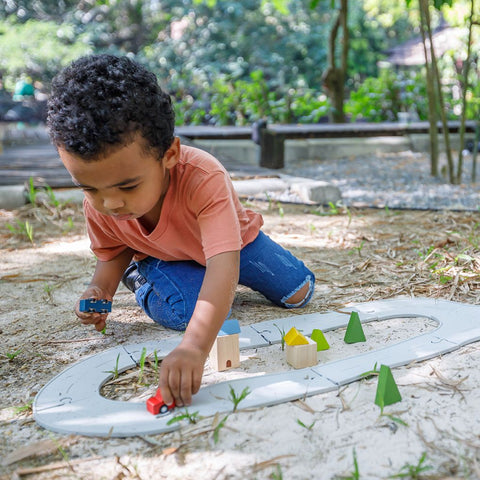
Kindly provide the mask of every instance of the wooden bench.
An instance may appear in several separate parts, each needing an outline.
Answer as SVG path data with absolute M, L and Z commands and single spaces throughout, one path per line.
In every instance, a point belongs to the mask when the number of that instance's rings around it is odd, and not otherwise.
M 176 127 L 176 134 L 192 140 L 203 140 L 222 139 L 237 140 L 251 139 L 260 146 L 260 167 L 278 169 L 284 167 L 284 161 L 285 141 L 292 139 L 331 138 L 362 137 L 407 136 L 413 134 L 427 134 L 429 130 L 429 122 L 400 123 L 394 122 L 372 123 L 324 124 L 272 124 L 268 125 L 264 122 L 260 122 L 252 127 L 240 127 L 186 126 Z M 448 126 L 450 133 L 458 133 L 460 129 L 460 121 L 449 121 Z M 475 131 L 475 121 L 467 121 L 465 130 L 470 133 Z M 439 131 L 442 132 L 442 125 L 439 123 Z
M 237 140 L 252 139 L 252 127 L 245 127 L 225 126 L 221 127 L 209 126 L 179 126 L 175 128 L 176 135 L 185 137 L 191 140 L 209 140 L 213 139 L 222 140 L 220 139 Z
M 285 140 L 296 139 L 327 138 L 366 137 L 403 136 L 414 134 L 428 134 L 430 126 L 428 122 L 401 123 L 365 123 L 331 124 L 293 125 L 267 125 L 259 130 L 260 146 L 261 151 L 260 158 L 260 166 L 275 169 L 284 168 L 284 162 Z M 449 133 L 458 133 L 460 129 L 460 121 L 452 121 L 448 123 Z M 468 121 L 466 125 L 466 132 L 475 132 L 475 121 Z M 439 131 L 444 130 L 439 123 Z

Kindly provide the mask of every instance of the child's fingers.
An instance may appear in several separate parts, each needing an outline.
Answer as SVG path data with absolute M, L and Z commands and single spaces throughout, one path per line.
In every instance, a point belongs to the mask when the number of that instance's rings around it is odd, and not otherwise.
M 85 312 L 77 311 L 75 312 L 80 319 L 82 324 L 94 324 L 98 321 L 103 317 L 105 317 L 105 314 L 100 313 L 96 312 Z
M 181 377 L 180 390 L 180 395 L 182 402 L 182 404 L 187 406 L 191 404 L 192 396 L 192 383 L 193 372 L 183 372 Z
M 199 389 L 200 389 L 203 372 L 203 370 L 194 369 L 192 377 L 192 385 L 191 383 L 192 390 L 192 394 L 194 394 L 198 393 Z
M 184 405 L 180 390 L 182 371 L 176 368 L 174 369 L 170 369 L 168 377 L 168 386 L 176 405 L 180 407 Z
M 96 324 L 95 322 L 95 327 L 96 331 L 101 331 L 105 328 L 106 324 L 106 320 L 103 318 L 101 318 Z
M 174 401 L 174 397 L 170 389 L 169 384 L 169 374 L 168 369 L 162 367 L 160 371 L 159 382 L 159 388 L 162 393 L 163 401 L 168 405 Z
M 98 331 L 102 331 L 106 324 L 107 314 L 94 313 L 90 313 L 86 312 L 85 313 L 79 312 L 80 313 L 79 317 L 82 324 L 87 325 L 94 325 L 95 329 Z

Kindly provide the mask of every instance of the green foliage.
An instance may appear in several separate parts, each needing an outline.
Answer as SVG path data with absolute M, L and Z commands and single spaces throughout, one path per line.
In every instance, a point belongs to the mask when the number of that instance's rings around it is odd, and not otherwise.
M 218 422 L 218 424 L 214 427 L 213 434 L 213 439 L 215 444 L 217 444 L 219 440 L 219 435 L 220 431 L 225 425 L 227 418 L 228 420 L 228 415 L 226 415 L 222 420 Z
M 208 123 L 218 125 L 248 125 L 262 118 L 273 123 L 315 123 L 328 115 L 330 108 L 329 100 L 322 94 L 306 88 L 291 88 L 286 91 L 269 86 L 262 71 L 254 70 L 247 80 L 240 79 L 236 80 L 227 76 L 220 76 L 197 92 L 198 96 L 207 100 L 194 101 L 194 95 L 187 95 L 176 104 L 177 124 L 199 124 Z
M 360 478 L 360 472 L 357 457 L 355 447 L 353 450 L 353 459 L 354 469 L 349 475 L 343 476 L 335 476 L 334 478 L 338 480 L 359 480 Z
M 277 329 L 279 332 L 281 336 L 281 350 L 284 351 L 285 349 L 285 337 L 286 333 L 284 328 L 280 328 L 278 325 L 274 324 L 273 324 Z
M 138 385 L 143 383 L 144 375 L 145 363 L 147 355 L 147 351 L 146 347 L 143 347 L 139 361 L 139 367 L 140 367 L 138 380 L 137 381 Z
M 284 88 L 304 82 L 312 86 L 319 83 L 321 73 L 326 63 L 326 50 L 330 13 L 310 10 L 305 2 L 290 2 L 287 15 L 277 10 L 271 2 L 265 1 L 261 3 L 257 0 L 246 0 L 242 2 L 221 0 L 212 8 L 205 4 L 193 5 L 187 0 L 180 7 L 177 2 L 161 2 L 166 6 L 171 3 L 175 3 L 173 21 L 181 22 L 182 36 L 170 35 L 166 32 L 162 35 L 162 41 L 152 44 L 141 52 L 150 66 L 176 90 L 186 89 L 188 94 L 193 93 L 190 87 L 198 82 L 212 83 L 218 76 L 225 75 L 235 79 L 248 79 L 251 72 L 255 70 L 263 71 L 270 87 L 277 86 Z
M 30 177 L 29 180 L 27 195 L 28 200 L 31 205 L 35 205 L 36 201 L 36 198 L 38 191 L 35 187 L 33 177 Z
M 238 396 L 237 394 L 232 386 L 229 386 L 229 398 L 233 405 L 233 412 L 237 412 L 236 411 L 240 402 L 246 398 L 251 392 L 248 386 L 244 388 L 240 394 Z
M 357 90 L 352 92 L 350 98 L 345 105 L 345 111 L 351 115 L 353 120 L 367 120 L 372 122 L 397 121 L 398 112 L 409 112 L 417 115 L 420 120 L 426 120 L 428 107 L 426 97 L 426 89 L 424 76 L 419 73 L 394 72 L 390 69 L 382 69 L 379 78 L 368 77 Z
M 59 25 L 51 21 L 45 21 L 29 20 L 24 23 L 17 23 L 7 20 L 0 23 L 0 69 L 4 74 L 4 79 L 7 89 L 13 90 L 15 82 L 24 74 L 31 76 L 33 80 L 39 80 L 47 84 L 60 68 L 79 56 L 84 54 L 91 53 L 91 48 L 86 42 L 82 35 L 76 36 L 72 26 L 67 24 Z
M 187 408 L 185 408 L 184 413 L 181 413 L 175 416 L 167 422 L 167 425 L 170 425 L 179 422 L 183 420 L 187 420 L 191 424 L 196 424 L 200 419 L 199 412 L 197 411 L 190 413 Z
M 304 423 L 299 419 L 297 419 L 297 423 L 302 427 L 308 430 L 309 431 L 311 431 L 316 423 L 316 420 L 315 420 L 309 425 L 307 425 Z
M 16 225 L 11 224 L 6 222 L 7 229 L 13 234 L 20 237 L 26 237 L 33 245 L 34 241 L 33 239 L 34 233 L 34 228 L 32 224 L 27 220 L 24 222 L 16 218 Z
M 380 416 L 389 418 L 392 421 L 400 425 L 407 427 L 409 426 L 407 422 L 406 422 L 400 418 L 395 416 L 394 415 L 385 413 L 382 411 Z
M 416 465 L 406 464 L 402 467 L 399 473 L 391 476 L 390 478 L 405 478 L 415 480 L 422 478 L 422 474 L 427 471 L 433 469 L 433 467 L 429 465 L 424 465 L 426 458 L 426 452 L 424 452 Z
M 69 10 L 77 8 L 78 0 L 34 0 L 16 0 L 14 1 L 4 1 L 0 2 L 0 18 L 4 18 L 16 19 L 20 22 L 25 22 L 31 19 L 43 20 L 43 21 L 56 19 L 57 20 L 61 20 L 62 18 Z
M 33 400 L 29 400 L 26 404 L 15 408 L 14 410 L 16 415 L 25 414 L 29 414 L 33 412 L 33 408 L 32 405 L 34 400 L 32 399 Z
M 14 83 L 24 74 L 43 82 L 47 88 L 52 77 L 64 65 L 83 54 L 105 52 L 131 55 L 157 74 L 163 87 L 175 97 L 178 124 L 246 125 L 260 119 L 278 123 L 316 123 L 329 115 L 331 107 L 322 86 L 322 76 L 326 70 L 328 39 L 338 3 L 333 0 L 247 0 L 241 1 L 221 0 L 89 0 L 80 4 L 78 0 L 16 0 L 0 3 L 0 67 L 7 89 L 13 91 Z M 418 16 L 415 8 L 405 9 L 405 3 L 385 0 L 366 0 L 349 9 L 348 23 L 350 32 L 347 89 L 352 94 L 346 110 L 354 120 L 381 121 L 396 121 L 398 112 L 405 111 L 415 113 L 421 120 L 426 119 L 425 83 L 419 74 L 412 76 L 391 71 L 378 72 L 377 65 L 389 48 L 409 38 Z M 445 56 L 445 66 L 454 72 L 448 76 L 456 82 L 453 58 L 458 58 L 459 52 Z M 477 118 L 479 106 L 472 103 L 468 107 L 468 118 Z M 452 0 L 435 0 L 435 7 L 452 4 Z M 449 110 L 460 107 L 451 97 L 447 102 Z M 478 92 L 472 90 L 472 98 L 478 98 Z M 472 68 L 472 76 L 478 73 Z
M 7 352 L 6 351 L 5 356 L 9 361 L 13 361 L 21 352 L 22 354 L 22 349 L 19 349 L 13 352 Z
M 106 373 L 110 373 L 113 375 L 113 379 L 117 379 L 118 378 L 120 373 L 119 370 L 119 366 L 120 352 L 117 356 L 115 365 L 113 369 L 109 371 L 104 372 Z

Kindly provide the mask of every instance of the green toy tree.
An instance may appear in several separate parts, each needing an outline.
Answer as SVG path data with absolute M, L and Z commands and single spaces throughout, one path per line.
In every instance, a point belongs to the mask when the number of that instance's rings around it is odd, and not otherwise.
M 366 338 L 359 318 L 358 312 L 352 311 L 350 317 L 349 322 L 345 333 L 344 340 L 348 344 L 361 342 L 365 342 Z
M 390 367 L 385 365 L 381 365 L 378 380 L 377 390 L 376 393 L 375 404 L 380 407 L 382 411 L 385 406 L 393 404 L 401 401 L 402 399 L 399 391 L 391 371 Z
M 331 347 L 330 346 L 323 333 L 320 329 L 314 329 L 311 335 L 311 339 L 316 342 L 317 346 L 317 351 L 327 350 Z

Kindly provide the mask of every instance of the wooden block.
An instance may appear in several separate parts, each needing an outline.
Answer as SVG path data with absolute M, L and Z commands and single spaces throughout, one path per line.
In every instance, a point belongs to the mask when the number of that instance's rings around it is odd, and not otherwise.
M 317 354 L 317 343 L 309 338 L 305 337 L 309 343 L 302 345 L 286 345 L 286 358 L 287 362 L 292 366 L 297 369 L 304 368 L 317 365 L 318 361 Z
M 226 335 L 218 336 L 210 352 L 209 357 L 212 367 L 219 371 L 223 371 L 229 368 L 237 368 L 240 364 L 239 341 L 239 334 L 233 334 L 231 335 Z
M 219 332 L 218 336 L 229 335 L 240 333 L 241 329 L 240 328 L 239 321 L 235 319 L 230 319 L 232 320 L 225 320 Z
M 317 343 L 317 351 L 328 350 L 330 347 L 323 333 L 320 329 L 314 329 L 311 335 L 311 339 Z
M 304 345 L 308 344 L 308 341 L 306 337 L 302 334 L 294 327 L 293 327 L 285 334 L 284 339 L 286 344 L 291 346 L 296 345 Z

